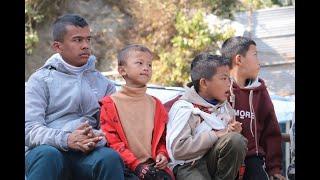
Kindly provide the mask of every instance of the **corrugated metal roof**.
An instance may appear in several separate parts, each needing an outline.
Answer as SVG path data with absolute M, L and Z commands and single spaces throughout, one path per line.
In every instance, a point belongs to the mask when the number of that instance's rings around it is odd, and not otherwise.
M 262 64 L 266 64 L 264 63 L 270 64 L 275 63 L 278 61 L 290 61 L 294 60 L 295 56 L 295 36 L 287 36 L 285 37 L 270 38 L 268 39 L 253 38 L 257 45 L 258 52 L 258 56 Z
M 281 61 L 286 60 L 290 60 L 294 59 L 295 55 L 295 9 L 293 5 L 289 7 L 285 7 L 268 9 L 258 10 L 252 13 L 252 27 L 251 38 L 256 41 L 258 50 L 261 55 L 260 59 L 262 63 L 272 61 L 276 58 L 268 58 L 268 56 L 274 56 L 281 59 Z M 248 15 L 245 11 L 244 13 L 239 13 L 235 16 L 235 20 L 247 27 L 248 23 Z
M 252 15 L 253 31 L 253 38 L 261 38 L 273 36 L 278 36 L 287 35 L 289 34 L 294 35 L 295 33 L 295 10 L 294 6 L 289 6 L 291 7 L 286 7 L 267 9 L 260 10 L 254 11 Z M 248 16 L 246 12 L 242 12 L 244 13 L 237 13 L 234 19 L 242 24 L 247 25 L 248 23 Z
M 260 77 L 265 80 L 269 89 L 277 94 L 282 96 L 295 94 L 295 22 L 295 6 L 291 6 L 287 7 L 258 10 L 252 13 L 252 27 L 251 38 L 256 42 L 258 51 L 258 57 L 262 65 L 263 65 L 260 72 Z M 248 25 L 248 13 L 237 13 L 234 20 L 247 27 Z M 281 65 L 274 65 L 276 64 L 283 64 Z

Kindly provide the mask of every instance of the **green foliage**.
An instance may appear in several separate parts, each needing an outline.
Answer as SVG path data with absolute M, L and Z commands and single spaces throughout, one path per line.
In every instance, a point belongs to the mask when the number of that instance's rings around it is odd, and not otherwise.
M 177 32 L 175 36 L 171 39 L 172 47 L 170 50 L 163 50 L 159 53 L 160 61 L 156 61 L 154 64 L 153 81 L 159 83 L 163 85 L 176 86 L 182 86 L 189 81 L 190 68 L 190 64 L 195 55 L 203 51 L 215 51 L 218 47 L 217 43 L 222 41 L 232 36 L 235 30 L 228 29 L 227 33 L 223 32 L 214 32 L 214 34 L 209 31 L 207 23 L 204 20 L 204 10 L 198 10 L 191 19 L 187 15 L 180 11 L 176 17 L 175 27 Z
M 215 52 L 218 48 L 218 43 L 233 35 L 235 30 L 229 29 L 223 29 L 217 28 L 213 31 L 209 31 L 207 23 L 204 20 L 204 15 L 213 12 L 223 17 L 233 17 L 232 15 L 238 2 L 235 0 L 215 0 L 188 0 L 187 2 L 184 0 L 163 0 L 160 4 L 158 0 L 139 0 L 128 3 L 123 3 L 127 0 L 122 0 L 120 4 L 128 4 L 120 9 L 123 9 L 132 16 L 136 25 L 133 28 L 128 34 L 129 36 L 125 39 L 130 39 L 132 44 L 132 42 L 144 44 L 148 47 L 156 54 L 154 62 L 154 68 L 152 82 L 153 83 L 169 86 L 182 86 L 189 81 L 189 75 L 190 63 L 195 55 L 203 51 L 211 51 Z
M 39 39 L 37 33 L 38 32 L 26 31 L 25 34 L 25 49 L 26 53 L 30 55 L 31 53 L 32 55 L 32 51 L 35 46 L 39 41 Z
M 39 14 L 38 13 L 34 8 L 34 3 L 33 5 L 32 1 L 26 1 L 25 4 L 25 49 L 27 54 L 32 54 L 32 51 L 36 44 L 39 40 L 37 33 L 34 29 L 33 27 L 34 27 L 36 23 L 40 23 L 43 19 L 44 16 Z
M 49 20 L 51 17 L 57 15 L 55 14 L 59 11 L 59 7 L 63 2 L 64 4 L 65 0 L 25 0 L 25 48 L 26 54 L 31 55 L 36 45 L 39 41 L 38 32 L 34 29 L 36 29 L 37 25 L 41 24 L 44 20 L 44 19 Z
M 156 52 L 159 56 L 159 60 L 154 62 L 154 69 L 152 82 L 170 86 L 182 86 L 191 80 L 189 79 L 190 72 L 190 64 L 195 55 L 201 52 L 206 51 L 216 53 L 218 50 L 221 43 L 228 38 L 234 35 L 235 31 L 236 30 L 221 23 L 216 23 L 215 27 L 209 31 L 208 25 L 204 20 L 204 14 L 208 13 L 212 13 L 222 18 L 233 19 L 233 15 L 235 11 L 252 9 L 253 10 L 272 6 L 273 4 L 271 0 L 243 0 L 242 3 L 236 0 L 205 0 L 201 1 L 197 0 L 189 0 L 189 4 L 177 5 L 178 12 L 175 17 L 176 17 L 174 26 L 176 30 L 170 41 L 170 44 L 165 47 L 156 47 Z
M 234 13 L 240 9 L 242 5 L 239 0 L 206 0 L 210 2 L 211 11 L 212 13 L 222 18 L 234 19 Z
M 110 7 L 115 6 L 127 16 L 130 20 L 130 28 L 128 28 L 121 33 L 122 44 L 137 43 L 143 44 L 148 47 L 155 53 L 154 70 L 152 82 L 157 84 L 177 86 L 181 86 L 189 81 L 189 75 L 190 63 L 195 55 L 203 51 L 208 51 L 215 52 L 218 48 L 218 44 L 227 38 L 233 35 L 234 29 L 217 27 L 213 30 L 209 30 L 207 24 L 204 20 L 204 15 L 212 13 L 224 18 L 231 18 L 238 5 L 238 1 L 234 0 L 143 0 L 120 0 L 116 1 L 110 0 L 104 0 Z M 31 54 L 33 49 L 35 48 L 40 39 L 36 30 L 44 23 L 51 22 L 51 17 L 57 17 L 58 13 L 63 11 L 63 4 L 69 0 L 26 0 L 25 13 L 25 44 L 26 54 Z
M 177 31 L 177 35 L 172 39 L 173 46 L 176 47 L 180 47 L 185 49 L 190 48 L 198 51 L 204 49 L 207 45 L 211 43 L 211 37 L 207 25 L 204 21 L 203 19 L 204 17 L 202 11 L 198 11 L 193 17 L 190 21 L 183 13 L 179 12 L 176 18 L 176 22 L 175 26 Z
M 247 9 L 252 8 L 252 10 L 256 10 L 266 8 L 272 7 L 274 4 L 275 3 L 271 0 L 243 0 L 243 4 Z

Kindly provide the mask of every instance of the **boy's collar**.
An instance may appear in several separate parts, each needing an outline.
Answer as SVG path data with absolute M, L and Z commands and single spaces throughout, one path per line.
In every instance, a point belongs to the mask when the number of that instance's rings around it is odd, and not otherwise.
M 259 87 L 261 84 L 259 81 L 259 80 L 258 76 L 256 79 L 249 80 L 248 85 L 247 83 L 245 87 L 246 89 Z
M 220 102 L 219 101 L 215 99 L 210 100 L 203 98 L 205 101 L 215 106 L 216 105 Z
M 245 82 L 245 86 L 243 88 L 247 89 L 250 88 L 254 88 L 260 86 L 261 84 L 259 81 L 259 76 L 258 76 L 254 79 L 247 79 Z M 239 85 L 234 77 L 231 76 L 231 81 L 233 81 L 233 83 L 237 84 L 238 87 Z

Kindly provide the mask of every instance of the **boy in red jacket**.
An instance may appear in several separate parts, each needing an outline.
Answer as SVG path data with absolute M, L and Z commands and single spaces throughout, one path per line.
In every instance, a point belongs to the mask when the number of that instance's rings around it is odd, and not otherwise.
M 263 80 L 257 77 L 260 67 L 259 61 L 257 55 L 256 43 L 252 40 L 248 38 L 239 36 L 227 39 L 223 44 L 221 50 L 221 54 L 229 59 L 231 67 L 230 72 L 232 81 L 230 101 L 233 107 L 236 111 L 236 120 L 242 123 L 242 133 L 248 140 L 248 151 L 245 160 L 245 170 L 243 178 L 247 180 L 256 179 L 262 180 L 266 179 L 278 179 L 283 180 L 286 178 L 281 175 L 281 135 L 277 119 L 275 113 L 273 105 Z
M 152 74 L 152 62 L 153 56 L 151 51 L 147 48 L 141 45 L 129 45 L 121 50 L 118 55 L 118 73 L 125 79 L 126 84 L 122 86 L 121 90 L 110 96 L 104 97 L 101 103 L 101 112 L 100 116 L 101 128 L 104 132 L 110 147 L 117 151 L 123 159 L 127 169 L 124 176 L 128 179 L 174 179 L 173 174 L 167 166 L 169 159 L 165 143 L 165 128 L 168 117 L 167 113 L 161 102 L 156 98 L 146 94 L 147 87 L 146 85 L 151 78 Z

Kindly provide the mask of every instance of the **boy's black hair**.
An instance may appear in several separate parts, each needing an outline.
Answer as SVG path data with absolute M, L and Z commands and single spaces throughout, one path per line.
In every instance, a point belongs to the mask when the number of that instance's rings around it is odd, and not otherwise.
M 118 65 L 121 66 L 126 64 L 126 59 L 130 52 L 133 51 L 147 52 L 148 53 L 152 56 L 153 56 L 153 53 L 146 47 L 142 45 L 138 44 L 130 44 L 132 45 L 128 45 L 124 47 L 124 48 L 120 50 L 117 56 L 118 61 Z
M 85 19 L 80 16 L 76 14 L 66 14 L 57 18 L 53 24 L 53 32 L 52 30 L 53 40 L 56 41 L 63 42 L 64 38 L 64 37 L 67 32 L 66 26 L 68 25 L 72 25 L 77 27 L 81 27 L 82 28 L 88 26 L 88 24 Z
M 237 37 L 232 37 L 224 41 L 223 45 L 222 43 L 221 52 L 222 56 L 223 56 L 229 59 L 230 63 L 230 68 L 232 68 L 232 60 L 235 56 L 239 54 L 243 56 L 245 56 L 248 50 L 250 45 L 255 45 L 256 47 L 256 43 L 251 39 L 247 37 L 239 36 L 235 36 Z
M 198 91 L 199 93 L 200 83 L 199 85 L 201 77 L 202 78 L 209 79 L 216 74 L 217 68 L 223 66 L 229 66 L 229 60 L 222 56 L 218 55 L 213 55 L 209 53 L 199 53 L 193 60 L 191 64 L 191 80 L 193 81 L 186 86 L 190 86 L 189 87 L 193 85 L 197 93 Z

